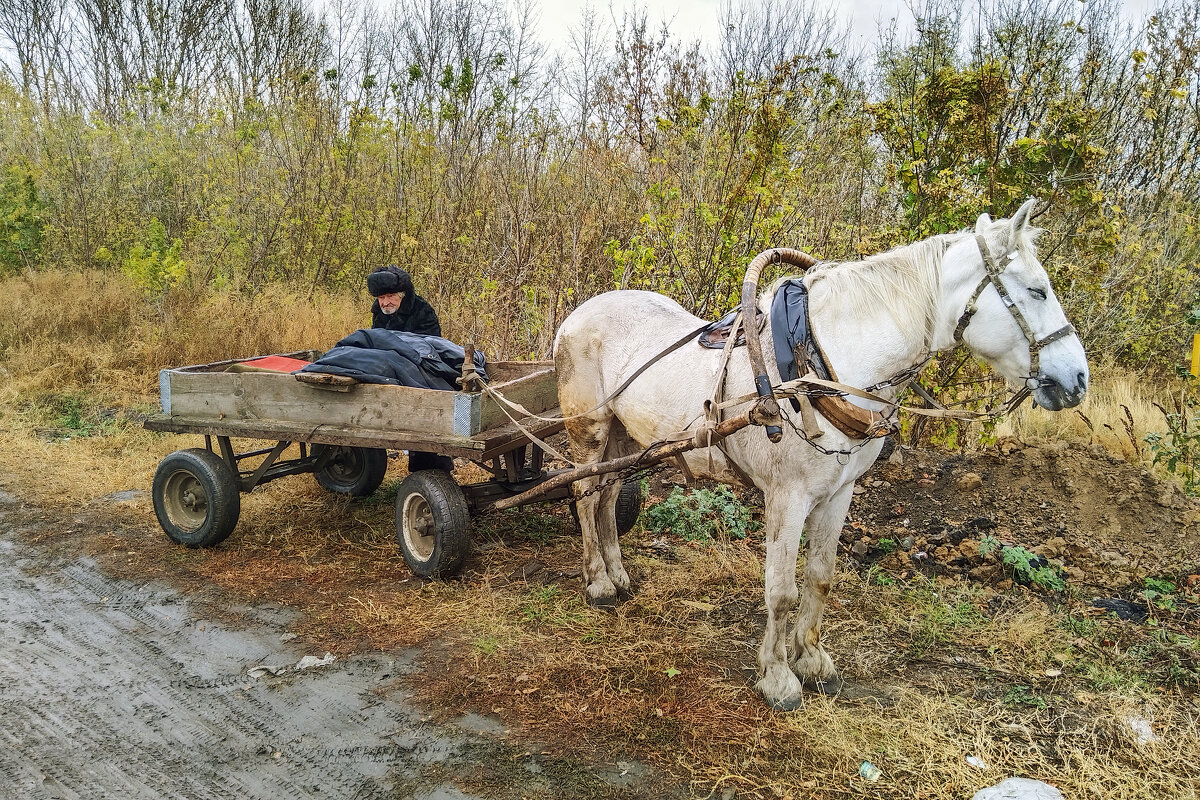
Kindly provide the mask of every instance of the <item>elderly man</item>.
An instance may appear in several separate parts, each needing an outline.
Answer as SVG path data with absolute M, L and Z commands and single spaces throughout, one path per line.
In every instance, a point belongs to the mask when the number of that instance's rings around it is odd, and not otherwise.
M 372 308 L 372 327 L 424 335 L 441 336 L 440 324 L 436 313 L 430 304 L 415 293 L 414 284 L 408 272 L 393 265 L 378 270 L 367 275 L 367 286 L 371 295 L 376 298 Z
M 392 264 L 367 275 L 367 287 L 371 295 L 376 298 L 372 308 L 372 328 L 441 337 L 440 324 L 436 313 L 428 302 L 416 294 L 413 282 L 408 272 Z M 408 451 L 408 467 L 410 472 L 426 469 L 439 469 L 451 472 L 454 467 L 453 458 L 429 452 Z

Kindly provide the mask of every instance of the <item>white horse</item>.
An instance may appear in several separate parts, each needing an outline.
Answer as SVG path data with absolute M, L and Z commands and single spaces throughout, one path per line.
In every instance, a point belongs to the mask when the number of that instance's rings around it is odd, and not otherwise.
M 804 276 L 811 300 L 811 326 L 840 382 L 857 387 L 872 386 L 960 340 L 1013 384 L 1028 386 L 1036 403 L 1052 411 L 1078 405 L 1087 389 L 1088 368 L 1082 344 L 1067 321 L 1033 245 L 1038 231 L 1029 226 L 1032 199 L 1009 220 L 979 216 L 975 231 L 937 236 L 856 262 L 820 265 Z M 852 440 L 818 416 L 824 435 L 817 441 L 828 450 L 855 451 L 849 456 L 824 455 L 785 425 L 783 440 L 772 445 L 761 429 L 747 427 L 715 446 L 686 453 L 686 465 L 693 475 L 735 484 L 751 480 L 764 494 L 766 554 L 765 575 L 766 628 L 758 654 L 758 690 L 772 707 L 787 711 L 799 706 L 803 684 L 821 691 L 836 691 L 840 684 L 836 668 L 821 644 L 821 620 L 834 572 L 836 548 L 857 480 L 879 456 L 882 439 Z M 698 423 L 703 401 L 712 395 L 723 352 L 688 345 L 658 360 L 615 398 L 596 408 L 628 376 L 702 321 L 665 296 L 644 291 L 614 291 L 589 299 L 568 317 L 556 335 L 555 354 L 560 403 L 566 425 L 575 459 L 585 464 L 630 454 Z M 630 579 L 623 565 L 614 515 L 619 481 L 589 495 L 602 477 L 576 481 L 574 489 L 583 541 L 583 574 L 588 602 L 605 605 L 630 592 Z M 741 348 L 729 361 L 725 397 L 737 397 L 754 390 L 752 370 Z M 779 384 L 768 323 L 761 341 L 772 384 Z M 809 543 L 802 594 L 796 583 L 798 551 L 803 530 Z M 761 309 L 768 310 L 779 282 L 764 293 Z M 993 255 L 991 277 L 981 247 Z M 864 407 L 882 409 L 882 405 L 851 398 Z M 798 608 L 794 627 L 787 627 L 788 614 Z

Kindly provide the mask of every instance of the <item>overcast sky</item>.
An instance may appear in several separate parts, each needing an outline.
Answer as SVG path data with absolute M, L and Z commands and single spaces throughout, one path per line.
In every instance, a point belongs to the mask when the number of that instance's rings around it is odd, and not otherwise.
M 585 8 L 590 7 L 595 10 L 597 19 L 612 27 L 613 14 L 619 22 L 623 12 L 636 6 L 646 10 L 648 21 L 654 23 L 664 19 L 670 22 L 670 30 L 687 44 L 697 38 L 709 44 L 716 42 L 722 0 L 534 0 L 540 8 L 542 38 L 553 47 L 566 46 L 568 29 L 577 26 Z M 912 30 L 912 15 L 905 0 L 830 0 L 828 6 L 850 24 L 851 44 L 853 49 L 876 40 L 880 24 L 887 28 L 893 18 L 898 21 L 901 34 Z M 1158 0 L 1123 0 L 1122 6 L 1129 19 L 1143 20 Z M 821 8 L 819 0 L 814 6 Z
M 686 43 L 698 38 L 708 43 L 716 42 L 721 4 L 721 0 L 636 0 L 636 5 L 646 10 L 648 21 L 654 23 L 664 19 L 670 22 L 670 30 Z M 597 18 L 612 27 L 610 7 L 618 22 L 623 12 L 634 8 L 635 0 L 537 0 L 540 7 L 541 21 L 540 28 L 545 40 L 553 46 L 565 41 L 568 28 L 577 26 L 583 12 L 589 6 L 595 10 Z M 854 39 L 875 37 L 879 19 L 885 22 L 895 17 L 901 20 L 902 28 L 912 18 L 903 0 L 843 0 L 836 4 L 837 13 L 851 24 L 851 34 Z

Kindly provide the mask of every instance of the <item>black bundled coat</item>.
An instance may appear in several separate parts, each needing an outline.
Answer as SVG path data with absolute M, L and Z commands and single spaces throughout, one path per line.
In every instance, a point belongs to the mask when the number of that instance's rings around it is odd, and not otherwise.
M 363 328 L 342 339 L 319 359 L 302 368 L 302 372 L 315 372 L 350 376 L 363 383 L 401 385 L 413 387 L 456 391 L 455 381 L 461 374 L 465 355 L 464 348 L 443 338 L 417 335 L 405 332 Z M 474 363 L 477 374 L 487 381 L 486 362 L 482 351 L 474 351 Z

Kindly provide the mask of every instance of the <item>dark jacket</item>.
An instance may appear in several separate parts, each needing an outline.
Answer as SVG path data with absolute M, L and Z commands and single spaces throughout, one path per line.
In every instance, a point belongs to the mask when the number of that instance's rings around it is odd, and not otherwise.
M 372 306 L 372 327 L 395 331 L 436 336 L 441 336 L 440 324 L 436 313 L 429 302 L 409 291 L 395 313 L 389 315 L 382 313 L 377 299 Z

